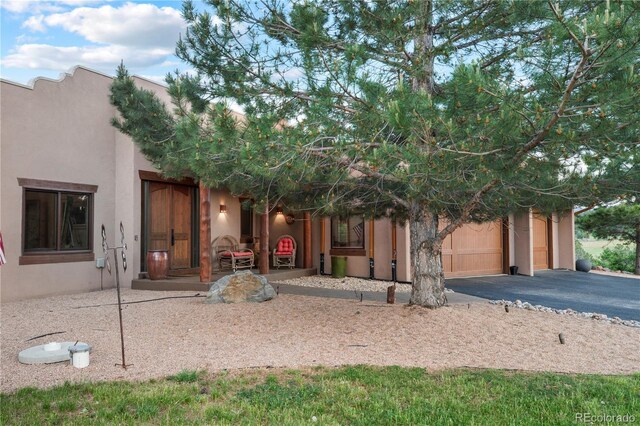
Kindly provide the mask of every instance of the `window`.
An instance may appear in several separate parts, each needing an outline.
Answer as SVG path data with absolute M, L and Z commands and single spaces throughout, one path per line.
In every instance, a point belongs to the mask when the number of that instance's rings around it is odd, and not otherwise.
M 364 251 L 364 219 L 360 216 L 354 216 L 345 219 L 339 218 L 333 218 L 332 221 L 332 240 L 331 238 L 332 249 L 360 249 Z
M 246 198 L 240 198 L 239 200 L 241 205 L 240 220 L 240 226 L 241 230 L 240 234 L 240 243 L 253 243 L 253 200 Z
M 97 186 L 26 179 L 19 178 L 19 183 L 23 188 L 23 255 L 20 259 L 20 264 L 51 263 L 93 260 L 92 246 L 93 194 L 97 190 Z

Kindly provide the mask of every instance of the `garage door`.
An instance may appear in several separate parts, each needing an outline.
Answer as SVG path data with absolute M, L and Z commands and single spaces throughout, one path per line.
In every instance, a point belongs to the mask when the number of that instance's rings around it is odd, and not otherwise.
M 533 256 L 534 270 L 550 269 L 549 260 L 549 245 L 548 236 L 549 238 L 548 222 L 547 218 L 536 214 L 533 217 Z
M 499 274 L 503 273 L 503 246 L 502 221 L 480 224 L 467 224 L 459 228 L 446 238 L 443 244 L 443 265 L 446 277 L 455 277 Z

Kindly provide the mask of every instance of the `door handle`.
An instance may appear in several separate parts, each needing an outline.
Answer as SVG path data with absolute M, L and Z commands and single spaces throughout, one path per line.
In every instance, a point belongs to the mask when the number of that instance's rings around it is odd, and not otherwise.
M 171 229 L 171 246 L 174 246 L 175 244 L 175 236 L 174 229 Z

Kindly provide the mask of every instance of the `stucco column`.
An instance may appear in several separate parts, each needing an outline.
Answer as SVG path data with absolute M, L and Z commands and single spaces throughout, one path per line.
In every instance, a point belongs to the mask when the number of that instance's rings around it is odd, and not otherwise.
M 574 217 L 573 212 L 571 210 L 558 213 L 558 222 L 557 226 L 558 242 L 557 250 L 558 254 L 558 267 L 571 270 L 575 270 L 575 240 Z
M 320 221 L 320 251 L 319 249 L 320 255 L 320 270 L 319 268 L 320 275 L 325 275 L 325 237 L 326 239 L 325 232 L 325 218 L 321 216 Z
M 395 219 L 391 221 L 391 247 L 392 251 L 391 262 L 392 277 L 391 280 L 396 283 L 397 279 L 397 234 L 396 223 Z
M 375 279 L 375 265 L 374 261 L 375 251 L 375 222 L 372 218 L 369 222 L 369 279 Z
M 530 210 L 528 211 L 514 216 L 514 247 L 515 257 L 514 262 L 518 269 L 518 274 L 533 276 L 533 215 Z

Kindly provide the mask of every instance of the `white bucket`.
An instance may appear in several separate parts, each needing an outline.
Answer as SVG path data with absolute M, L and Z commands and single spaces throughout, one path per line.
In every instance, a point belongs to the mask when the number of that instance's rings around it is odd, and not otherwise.
M 89 364 L 89 360 L 90 346 L 86 344 L 75 344 L 77 345 L 70 346 L 69 349 L 71 364 L 76 368 L 86 368 Z

